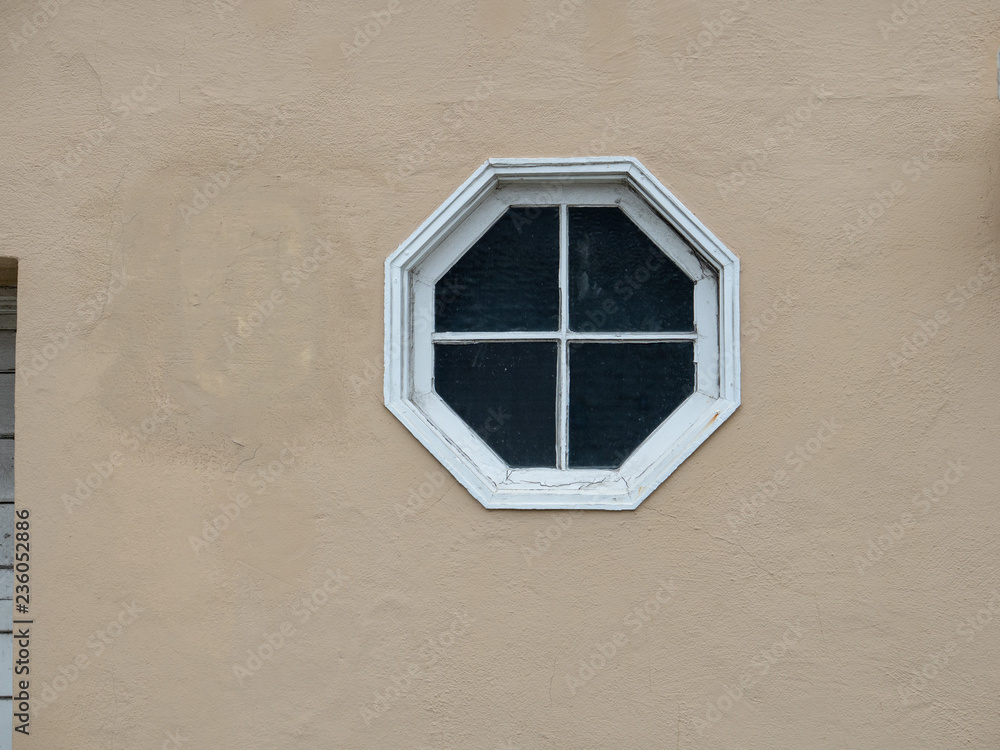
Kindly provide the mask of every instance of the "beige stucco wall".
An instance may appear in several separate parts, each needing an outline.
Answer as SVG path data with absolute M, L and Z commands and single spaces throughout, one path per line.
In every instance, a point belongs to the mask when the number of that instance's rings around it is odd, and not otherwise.
M 0 255 L 19 258 L 16 496 L 31 515 L 31 736 L 15 738 L 20 748 L 522 748 L 991 748 L 999 743 L 997 456 L 1000 276 L 988 261 L 997 250 L 1000 110 L 994 75 L 1000 16 L 994 3 L 788 2 L 494 2 L 221 2 L 6 2 L 0 16 Z M 635 155 L 742 259 L 743 407 L 635 512 L 542 513 L 484 511 L 381 405 L 383 260 L 487 157 Z M 194 543 L 223 507 L 234 517 L 216 539 Z M 95 466 L 111 476 L 68 501 Z M 365 22 L 378 36 L 344 54 Z M 332 257 L 314 260 L 319 241 L 332 244 Z

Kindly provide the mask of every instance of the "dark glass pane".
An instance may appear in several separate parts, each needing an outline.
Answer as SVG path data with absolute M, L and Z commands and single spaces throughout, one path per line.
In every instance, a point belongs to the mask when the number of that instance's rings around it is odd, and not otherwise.
M 694 342 L 671 342 L 667 343 L 570 343 L 569 446 L 569 467 L 574 468 L 617 468 L 694 390 Z
M 617 207 L 570 207 L 568 211 L 569 228 L 570 329 L 583 332 L 666 331 L 690 331 L 694 330 L 693 281 L 671 260 Z
M 553 342 L 489 342 L 470 344 L 435 344 L 435 390 L 449 406 L 511 467 L 556 467 L 556 400 L 557 344 Z
M 515 207 L 509 209 L 438 282 L 435 289 L 436 331 L 551 331 L 559 328 L 559 219 L 557 207 Z

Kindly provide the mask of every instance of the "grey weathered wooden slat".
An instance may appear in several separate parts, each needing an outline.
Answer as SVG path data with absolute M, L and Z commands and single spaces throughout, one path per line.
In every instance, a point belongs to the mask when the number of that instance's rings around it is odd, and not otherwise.
M 14 498 L 14 443 L 13 439 L 7 438 L 0 438 L 0 502 L 13 502 Z
M 14 395 L 15 375 L 11 373 L 0 373 L 0 435 L 13 435 L 14 431 Z
M 7 370 L 13 371 L 15 367 L 15 330 L 0 330 L 0 371 Z
M 10 566 L 13 564 L 14 552 L 14 505 L 10 504 L 2 504 L 0 507 L 0 566 Z

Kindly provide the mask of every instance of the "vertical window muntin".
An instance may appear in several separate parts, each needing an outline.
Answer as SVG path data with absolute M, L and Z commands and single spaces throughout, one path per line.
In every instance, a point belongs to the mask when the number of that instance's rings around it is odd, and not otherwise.
M 485 472 L 495 484 L 561 483 L 578 491 L 585 486 L 606 492 L 611 485 L 623 487 L 619 474 L 631 461 L 641 465 L 651 459 L 642 449 L 656 434 L 667 433 L 670 440 L 679 437 L 669 424 L 681 411 L 693 414 L 718 396 L 718 283 L 711 265 L 700 259 L 663 216 L 654 212 L 644 200 L 622 184 L 502 186 L 443 242 L 451 246 L 435 262 L 422 269 L 413 293 L 415 395 L 427 402 L 435 400 L 433 376 L 434 346 L 470 344 L 485 341 L 549 341 L 559 344 L 556 433 L 557 459 L 555 468 L 537 467 L 511 468 L 482 443 L 481 448 L 493 457 L 493 470 Z M 554 206 L 559 208 L 559 329 L 554 331 L 435 331 L 432 318 L 421 321 L 421 312 L 433 309 L 435 285 L 509 208 L 536 209 Z M 569 362 L 570 345 L 576 342 L 599 342 L 607 345 L 673 342 L 692 342 L 694 346 L 694 392 L 634 450 L 620 466 L 572 467 L 569 454 L 571 376 Z M 619 208 L 642 233 L 694 283 L 694 328 L 686 331 L 573 331 L 570 324 L 569 210 L 575 208 Z M 456 419 L 447 426 L 447 432 L 462 431 L 474 442 L 483 440 L 447 404 L 440 404 Z M 462 450 L 477 453 L 477 464 L 489 466 L 481 451 L 463 441 Z

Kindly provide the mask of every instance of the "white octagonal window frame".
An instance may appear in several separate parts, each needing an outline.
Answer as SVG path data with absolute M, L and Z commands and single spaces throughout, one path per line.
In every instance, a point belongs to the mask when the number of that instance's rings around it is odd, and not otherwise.
M 636 160 L 629 156 L 556 159 L 492 159 L 486 162 L 386 260 L 384 403 L 421 443 L 487 508 L 633 510 L 736 410 L 740 402 L 738 259 Z M 695 282 L 695 334 L 644 334 L 659 341 L 694 340 L 696 369 L 696 389 L 617 469 L 511 468 L 436 394 L 433 384 L 433 342 L 463 338 L 484 341 L 483 335 L 434 333 L 435 284 L 511 205 L 558 205 L 564 214 L 568 205 L 617 206 Z M 586 340 L 587 334 L 567 332 L 565 302 L 568 293 L 564 290 L 561 332 L 513 335 L 548 340 Z M 566 237 L 562 231 L 560 289 L 566 289 Z M 597 340 L 636 338 L 637 334 L 598 334 Z M 565 412 L 565 388 L 558 397 Z

